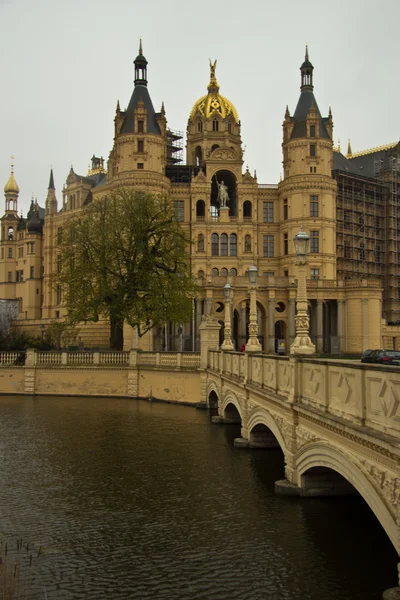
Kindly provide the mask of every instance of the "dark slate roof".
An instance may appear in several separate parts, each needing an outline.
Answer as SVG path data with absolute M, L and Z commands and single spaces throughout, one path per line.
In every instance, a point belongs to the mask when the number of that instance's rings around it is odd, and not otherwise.
M 318 115 L 320 119 L 320 129 L 319 133 L 320 137 L 329 139 L 329 136 L 326 130 L 325 125 L 326 119 L 323 119 L 320 112 L 312 90 L 308 89 L 304 89 L 301 93 L 298 103 L 291 121 L 295 123 L 291 136 L 291 138 L 298 138 L 307 137 L 306 124 L 306 119 L 312 105 L 314 103 Z
M 53 170 L 54 169 L 51 169 L 49 185 L 48 189 L 55 189 L 54 183 Z
M 381 169 L 388 167 L 388 163 L 387 159 L 388 155 L 388 150 L 378 150 L 380 151 L 373 152 L 360 156 L 355 157 L 350 159 L 351 163 L 355 166 L 367 177 L 376 177 Z
M 147 133 L 159 135 L 162 133 L 156 120 L 156 115 L 148 90 L 146 85 L 136 85 L 134 89 L 127 109 L 125 113 L 125 118 L 121 129 L 121 133 L 134 133 L 134 111 L 137 105 L 141 98 L 147 113 Z
M 351 173 L 357 175 L 365 175 L 362 170 L 361 170 L 351 161 L 345 157 L 342 153 L 334 151 L 333 154 L 333 170 L 337 170 Z

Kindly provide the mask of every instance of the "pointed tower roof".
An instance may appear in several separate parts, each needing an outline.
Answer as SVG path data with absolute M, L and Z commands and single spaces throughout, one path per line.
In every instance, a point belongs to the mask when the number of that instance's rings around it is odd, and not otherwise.
M 48 189 L 51 190 L 55 190 L 54 181 L 53 173 L 53 169 L 51 168 L 49 184 Z
M 134 112 L 140 102 L 142 102 L 144 107 L 147 112 L 147 133 L 161 135 L 161 131 L 156 119 L 156 115 L 147 87 L 147 59 L 143 56 L 142 43 L 140 39 L 139 53 L 134 62 L 135 70 L 134 89 L 127 109 L 125 113 L 124 121 L 121 128 L 120 133 L 133 133 L 135 130 L 135 126 Z
M 325 119 L 322 118 L 319 108 L 313 93 L 313 66 L 309 59 L 308 48 L 306 45 L 305 60 L 300 68 L 301 74 L 301 93 L 292 120 L 295 124 L 292 133 L 291 138 L 297 138 L 306 137 L 307 135 L 306 119 L 311 109 L 314 109 L 320 121 L 319 134 L 320 137 L 329 139 L 328 133 L 325 127 Z
M 4 192 L 7 193 L 12 193 L 19 194 L 19 188 L 15 180 L 14 175 L 14 166 L 12 161 L 11 166 L 11 173 L 9 178 L 4 188 Z

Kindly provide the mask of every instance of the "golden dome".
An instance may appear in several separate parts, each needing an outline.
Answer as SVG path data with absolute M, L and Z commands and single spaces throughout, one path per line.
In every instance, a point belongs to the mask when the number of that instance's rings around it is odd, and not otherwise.
M 239 123 L 239 120 L 237 112 L 233 104 L 225 97 L 219 94 L 219 86 L 215 76 L 216 60 L 213 65 L 210 60 L 210 82 L 208 86 L 208 94 L 201 97 L 194 105 L 190 114 L 190 120 L 193 120 L 197 113 L 207 119 L 214 116 L 219 115 L 223 118 L 225 118 L 232 115 L 236 122 Z
M 4 188 L 4 192 L 7 193 L 14 193 L 18 194 L 20 190 L 15 180 L 13 172 L 13 168 L 12 167 L 10 176 L 8 181 Z

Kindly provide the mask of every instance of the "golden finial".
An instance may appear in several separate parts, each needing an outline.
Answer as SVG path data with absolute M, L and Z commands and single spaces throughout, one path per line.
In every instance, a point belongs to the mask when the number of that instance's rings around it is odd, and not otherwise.
M 352 152 L 350 138 L 348 141 L 348 147 L 347 151 L 346 158 L 352 158 Z
M 217 83 L 215 72 L 217 63 L 217 59 L 216 58 L 213 64 L 210 58 L 209 60 L 210 70 L 210 81 L 208 87 L 208 91 L 210 92 L 212 91 L 218 93 L 219 88 L 218 81 Z
M 11 155 L 11 174 L 15 173 L 14 172 L 14 157 L 15 159 L 14 155 Z

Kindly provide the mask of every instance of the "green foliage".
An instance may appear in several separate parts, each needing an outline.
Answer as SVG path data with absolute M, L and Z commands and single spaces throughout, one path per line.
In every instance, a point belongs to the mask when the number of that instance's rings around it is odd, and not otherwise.
M 140 336 L 153 327 L 161 326 L 166 321 L 183 321 L 191 319 L 191 299 L 195 293 L 195 286 L 191 274 L 189 252 L 189 240 L 175 218 L 173 200 L 167 196 L 139 193 L 127 188 L 120 188 L 115 191 L 94 201 L 79 214 L 70 218 L 65 224 L 59 251 L 58 271 L 54 277 L 54 286 L 62 286 L 63 298 L 71 322 L 96 321 L 100 318 L 109 317 L 111 324 L 111 334 L 113 338 L 113 327 L 122 331 L 123 321 L 136 328 Z
M 75 325 L 71 324 L 67 321 L 52 321 L 48 326 L 44 337 L 46 341 L 50 346 L 55 348 L 59 350 L 64 347 L 66 347 L 76 342 L 76 339 L 78 335 L 78 330 Z
M 5 351 L 22 351 L 28 348 L 35 348 L 39 350 L 48 350 L 53 349 L 53 347 L 48 339 L 37 336 L 33 336 L 24 331 L 19 330 L 17 327 L 13 326 L 7 334 L 2 334 L 0 331 L 0 350 Z

